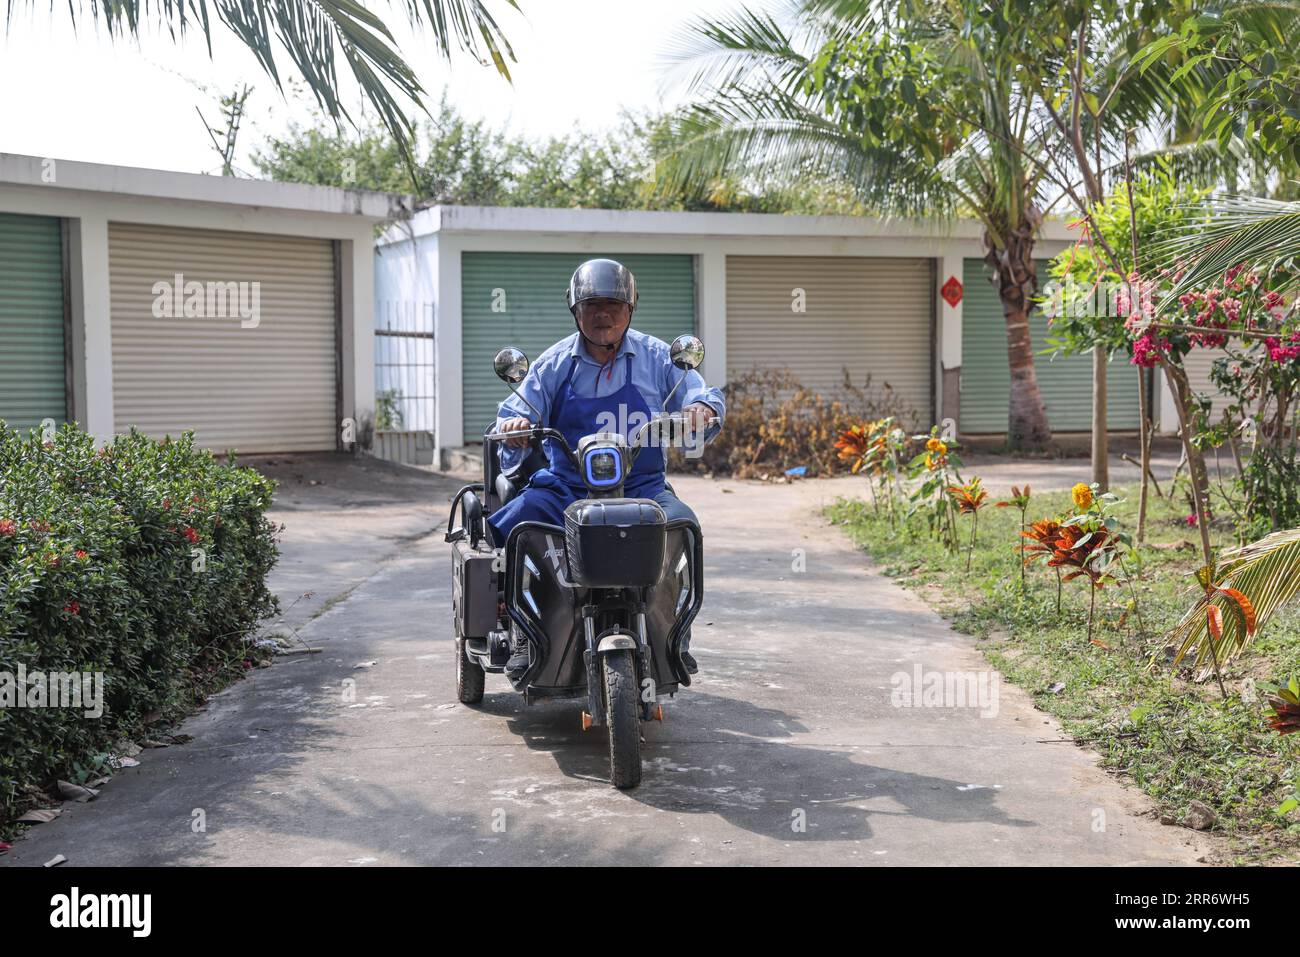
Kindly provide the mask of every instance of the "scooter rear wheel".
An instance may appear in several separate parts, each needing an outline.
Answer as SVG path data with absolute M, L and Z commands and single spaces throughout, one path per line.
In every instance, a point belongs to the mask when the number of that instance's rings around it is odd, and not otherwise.
M 636 680 L 636 672 L 633 653 L 629 650 L 607 652 L 602 658 L 610 752 L 611 782 L 616 788 L 627 789 L 637 786 L 642 778 L 640 711 Z
M 479 704 L 484 696 L 485 684 L 485 673 L 481 666 L 468 658 L 465 648 L 464 639 L 456 638 L 455 645 L 457 657 L 456 678 L 458 702 L 465 704 Z

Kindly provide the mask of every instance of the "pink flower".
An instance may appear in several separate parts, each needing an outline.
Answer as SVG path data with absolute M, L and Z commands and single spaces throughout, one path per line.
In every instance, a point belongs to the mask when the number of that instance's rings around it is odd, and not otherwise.
M 1169 351 L 1170 345 L 1167 340 L 1156 335 L 1151 330 L 1133 342 L 1133 354 L 1131 363 L 1146 368 L 1151 368 L 1157 365 L 1162 356 Z
M 1277 363 L 1293 361 L 1300 357 L 1300 336 L 1300 332 L 1292 334 L 1287 341 L 1292 344 L 1285 345 L 1277 338 L 1269 338 L 1264 341 L 1271 360 Z
M 13 519 L 0 519 L 0 535 L 7 536 L 12 536 L 16 534 L 17 530 L 17 524 Z

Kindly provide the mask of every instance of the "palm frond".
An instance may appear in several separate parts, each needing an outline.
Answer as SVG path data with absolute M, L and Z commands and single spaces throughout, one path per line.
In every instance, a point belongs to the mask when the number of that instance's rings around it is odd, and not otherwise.
M 145 26 L 161 27 L 175 40 L 193 29 L 201 32 L 211 54 L 212 14 L 250 49 L 262 70 L 281 89 L 283 84 L 278 54 L 286 55 L 326 113 L 336 121 L 352 118 L 339 93 L 338 60 L 342 60 L 364 98 L 406 152 L 414 128 L 407 108 L 423 109 L 423 90 L 415 74 L 398 49 L 392 33 L 380 17 L 355 0 L 97 0 L 69 1 L 74 24 L 87 17 L 111 36 L 138 36 Z M 450 57 L 452 41 L 478 59 L 484 49 L 499 73 L 509 79 L 507 60 L 514 60 L 513 51 L 483 0 L 404 0 L 406 15 L 414 26 L 428 28 L 440 53 Z M 17 5 L 36 7 L 38 0 L 5 0 L 9 21 Z M 499 0 L 517 10 L 517 0 Z
M 1205 287 L 1219 281 L 1227 270 L 1244 262 L 1266 273 L 1283 262 L 1300 258 L 1300 202 L 1282 202 L 1258 197 L 1224 196 L 1211 201 L 1208 208 L 1211 218 L 1207 225 L 1189 228 L 1159 247 L 1157 255 L 1170 261 L 1183 259 L 1193 263 L 1161 303 L 1162 309 L 1189 290 Z
M 798 25 L 803 0 L 786 0 L 771 12 L 740 8 L 722 16 L 693 18 L 674 33 L 660 59 L 666 71 L 666 87 L 682 89 L 689 93 L 731 88 L 758 78 L 787 89 L 801 78 L 808 65 L 807 57 L 800 49 L 818 46 L 822 39 L 812 24 L 805 24 L 801 39 Z
M 902 216 L 918 216 L 950 208 L 950 198 L 935 167 L 924 160 L 891 151 L 870 149 L 840 126 L 802 100 L 778 90 L 757 91 L 747 88 L 717 95 L 678 114 L 675 119 L 674 138 L 678 146 L 660 162 L 656 178 L 665 190 L 697 190 L 732 174 L 758 182 L 791 182 L 802 176 L 818 175 L 846 182 L 864 205 Z
M 1221 665 L 1243 652 L 1250 640 L 1249 630 L 1235 600 L 1222 593 L 1222 589 L 1233 589 L 1245 595 L 1254 611 L 1256 630 L 1261 629 L 1278 608 L 1300 594 L 1300 529 L 1290 529 L 1273 533 L 1258 541 L 1227 552 L 1219 565 L 1215 583 L 1218 587 L 1202 595 L 1168 636 L 1171 641 L 1179 642 L 1175 664 L 1194 653 L 1195 667 L 1202 668 L 1213 662 L 1212 651 Z M 1215 640 L 1210 633 L 1209 614 L 1222 622 L 1220 639 Z M 1210 606 L 1217 607 L 1217 613 L 1208 612 Z

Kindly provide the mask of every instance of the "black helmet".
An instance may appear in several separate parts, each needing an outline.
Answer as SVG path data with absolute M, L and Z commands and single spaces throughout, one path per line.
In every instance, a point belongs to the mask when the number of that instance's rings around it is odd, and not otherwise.
M 610 259 L 592 259 L 581 264 L 574 272 L 566 291 L 566 304 L 575 317 L 577 304 L 585 300 L 603 298 L 626 302 L 634 312 L 637 301 L 636 283 L 632 273 L 622 264 Z

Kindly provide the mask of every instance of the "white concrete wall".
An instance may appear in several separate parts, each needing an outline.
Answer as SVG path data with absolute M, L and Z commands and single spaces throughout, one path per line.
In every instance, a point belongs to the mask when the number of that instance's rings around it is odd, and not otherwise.
M 473 207 L 437 207 L 419 212 L 410 223 L 391 227 L 377 246 L 376 300 L 431 297 L 436 304 L 438 450 L 463 446 L 462 411 L 460 256 L 466 251 L 601 253 L 615 247 L 625 253 L 688 254 L 696 257 L 697 330 L 707 347 L 703 375 L 712 386 L 726 383 L 726 262 L 728 256 L 790 256 L 919 257 L 936 259 L 935 410 L 943 410 L 944 371 L 961 367 L 961 307 L 947 307 L 937 290 L 950 274 L 961 279 L 963 258 L 983 255 L 978 226 L 970 223 L 936 224 L 880 221 L 849 217 L 817 217 L 714 213 L 666 213 L 629 211 L 504 209 Z M 1051 223 L 1035 249 L 1040 256 L 1054 256 L 1073 240 L 1063 225 Z M 417 254 L 412 258 L 411 233 L 415 233 Z
M 73 408 L 76 421 L 100 442 L 110 440 L 113 434 L 112 352 L 108 260 L 108 222 L 121 222 L 312 237 L 341 241 L 340 279 L 342 290 L 342 394 L 344 414 L 361 421 L 374 416 L 373 362 L 374 220 L 361 216 L 257 206 L 242 206 L 74 189 L 53 185 L 20 185 L 0 181 L 0 212 L 60 217 L 69 221 L 70 290 L 73 332 Z M 222 178 L 165 174 L 185 180 L 213 180 L 220 187 Z M 150 179 L 137 169 L 127 181 L 138 186 Z M 236 192 L 249 184 L 243 183 L 227 191 Z
M 959 418 L 954 411 L 960 407 L 960 378 L 962 362 L 963 312 L 964 299 L 952 306 L 942 297 L 941 290 L 951 277 L 963 282 L 965 255 L 955 250 L 936 257 L 934 297 L 937 314 L 936 383 L 935 410 L 940 422 L 948 412 L 954 412 L 953 419 Z

